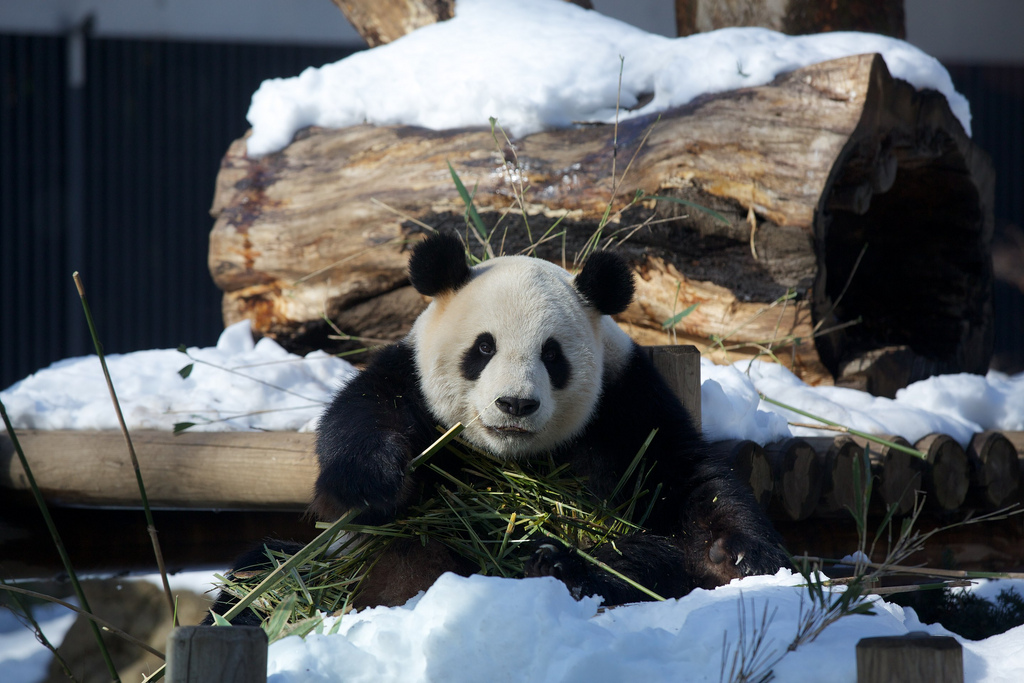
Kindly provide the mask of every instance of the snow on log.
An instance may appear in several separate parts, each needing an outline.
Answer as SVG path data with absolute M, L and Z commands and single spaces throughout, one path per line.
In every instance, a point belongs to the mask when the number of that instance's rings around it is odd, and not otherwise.
M 426 302 L 409 287 L 405 271 L 409 248 L 427 228 L 466 231 L 463 204 L 448 172 L 449 161 L 470 191 L 489 231 L 502 219 L 490 241 L 494 252 L 515 253 L 536 244 L 559 217 L 563 221 L 532 253 L 572 266 L 612 200 L 612 218 L 600 241 L 630 258 L 638 276 L 638 297 L 619 321 L 641 344 L 692 343 L 720 360 L 748 357 L 768 350 L 810 384 L 842 384 L 884 393 L 937 372 L 986 371 L 992 340 L 991 288 L 992 172 L 986 156 L 973 146 L 941 95 L 892 79 L 881 56 L 863 54 L 799 69 L 763 86 L 710 95 L 663 114 L 604 125 L 542 132 L 500 145 L 488 128 L 433 131 L 415 127 L 362 125 L 339 129 L 304 128 L 282 152 L 249 159 L 243 138 L 232 144 L 222 162 L 214 199 L 209 268 L 223 295 L 225 323 L 251 318 L 254 330 L 295 351 L 342 348 L 325 316 L 347 334 L 388 341 L 404 334 Z M 631 204 L 637 191 L 699 203 L 720 213 L 724 223 L 702 211 L 665 200 Z M 513 206 L 515 187 L 523 180 L 529 232 Z M 663 323 L 695 303 L 697 309 L 664 331 Z

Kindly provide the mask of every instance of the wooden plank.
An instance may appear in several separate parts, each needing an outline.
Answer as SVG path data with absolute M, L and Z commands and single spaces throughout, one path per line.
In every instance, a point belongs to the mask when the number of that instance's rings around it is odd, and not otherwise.
M 134 431 L 132 435 L 151 507 L 160 509 L 257 509 L 302 510 L 309 502 L 317 472 L 312 433 L 280 432 L 200 432 L 177 435 L 164 431 Z M 39 487 L 47 500 L 56 504 L 119 507 L 140 507 L 137 483 L 121 432 L 27 431 L 17 434 Z M 28 482 L 8 435 L 0 433 L 0 488 L 28 490 Z

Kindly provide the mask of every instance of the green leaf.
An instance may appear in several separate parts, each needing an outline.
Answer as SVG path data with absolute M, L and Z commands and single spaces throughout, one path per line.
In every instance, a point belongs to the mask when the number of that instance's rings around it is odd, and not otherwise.
M 194 364 L 189 364 L 179 369 L 178 374 L 184 379 L 189 377 L 194 367 Z
M 482 239 L 486 239 L 487 235 L 487 230 L 473 203 L 473 200 L 468 191 L 450 162 L 447 162 L 454 183 L 460 196 L 466 207 L 466 210 L 475 228 Z
M 232 624 L 223 616 L 215 612 L 211 611 L 215 626 L 231 626 Z
M 185 431 L 190 428 L 197 424 L 193 422 L 181 422 L 179 423 L 175 423 L 173 429 L 173 433 L 178 434 Z
M 655 195 L 647 195 L 646 199 L 653 199 L 657 201 L 666 201 L 683 205 L 699 210 L 708 214 L 720 222 L 726 225 L 731 225 L 731 222 L 722 215 L 714 210 L 691 201 L 675 197 L 671 197 Z
M 691 305 L 682 311 L 663 322 L 661 327 L 664 329 L 670 329 L 680 322 L 682 319 L 690 314 L 699 306 L 699 302 Z
M 182 342 L 177 348 L 178 351 L 182 353 L 186 353 L 187 355 L 187 349 L 186 345 Z
M 290 593 L 277 605 L 264 628 L 270 642 L 277 640 L 281 635 L 287 624 L 287 621 L 293 610 L 297 601 L 298 597 L 296 593 Z

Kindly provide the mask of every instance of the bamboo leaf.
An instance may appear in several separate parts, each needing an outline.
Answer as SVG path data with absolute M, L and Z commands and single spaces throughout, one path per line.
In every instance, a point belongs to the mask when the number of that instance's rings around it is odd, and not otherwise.
M 466 208 L 466 211 L 480 238 L 486 240 L 487 236 L 487 232 L 486 227 L 476 209 L 472 198 L 451 163 L 447 161 L 450 173 L 457 190 Z
M 662 323 L 662 329 L 670 329 L 676 325 L 685 317 L 691 314 L 699 306 L 699 302 L 689 306 L 682 311 L 674 315 Z
M 721 214 L 714 210 L 691 201 L 680 198 L 655 195 L 646 195 L 645 199 L 652 199 L 658 201 L 666 201 L 690 207 L 708 214 L 720 222 L 726 225 L 731 225 L 730 221 Z

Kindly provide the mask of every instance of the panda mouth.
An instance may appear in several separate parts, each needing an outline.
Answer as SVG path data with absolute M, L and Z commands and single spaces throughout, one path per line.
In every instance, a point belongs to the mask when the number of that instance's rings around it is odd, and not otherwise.
M 489 431 L 496 432 L 503 435 L 516 436 L 523 436 L 532 435 L 532 431 L 516 425 L 505 425 L 503 426 L 488 426 L 486 427 Z

